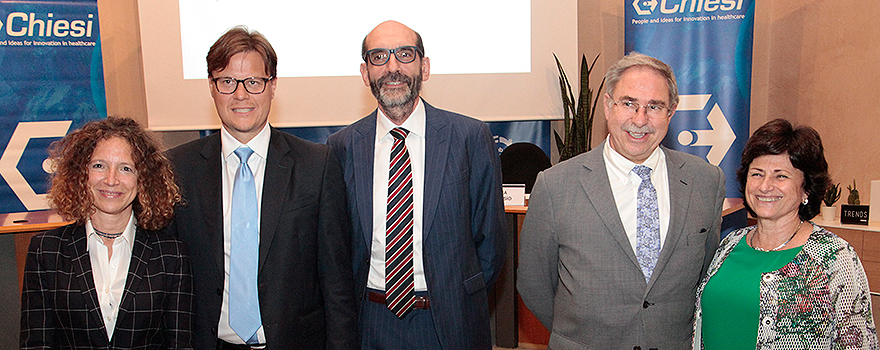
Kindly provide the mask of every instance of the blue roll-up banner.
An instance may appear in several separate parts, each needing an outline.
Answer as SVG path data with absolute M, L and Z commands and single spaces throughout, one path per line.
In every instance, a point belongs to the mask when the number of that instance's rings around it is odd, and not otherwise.
M 48 209 L 45 198 L 48 187 L 49 169 L 47 148 L 49 144 L 91 120 L 106 117 L 106 111 L 97 5 L 97 0 L 67 1 L 32 1 L 0 2 L 0 96 L 0 152 L 0 213 L 18 212 Z
M 509 145 L 522 142 L 532 143 L 538 146 L 550 157 L 551 153 L 550 133 L 550 121 L 513 121 L 509 122 L 491 122 L 487 123 L 494 137 L 499 154 Z
M 662 144 L 670 148 L 704 157 L 708 162 L 720 166 L 726 175 L 726 198 L 742 198 L 736 176 L 743 148 L 749 136 L 749 124 L 754 13 L 754 2 L 749 0 L 624 0 L 625 16 L 625 52 L 637 51 L 657 58 L 669 64 L 675 72 L 681 99 Z

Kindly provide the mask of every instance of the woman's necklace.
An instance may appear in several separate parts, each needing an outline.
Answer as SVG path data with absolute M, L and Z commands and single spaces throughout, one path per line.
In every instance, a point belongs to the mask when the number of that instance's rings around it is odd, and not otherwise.
M 803 220 L 800 220 L 800 222 L 796 229 L 787 241 L 786 241 L 777 247 L 773 249 L 767 250 L 759 247 L 754 244 L 754 238 L 757 234 L 757 228 L 751 238 L 749 242 L 754 249 L 759 251 L 766 252 L 778 251 L 789 243 L 793 239 L 800 229 L 803 223 Z
M 103 232 L 93 227 L 95 233 L 102 237 L 109 239 L 114 239 L 120 237 L 123 233 L 124 232 L 114 233 L 109 233 Z

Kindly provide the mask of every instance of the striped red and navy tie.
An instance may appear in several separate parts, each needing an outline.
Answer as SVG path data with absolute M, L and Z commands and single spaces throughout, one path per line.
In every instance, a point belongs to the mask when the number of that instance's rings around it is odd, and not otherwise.
M 390 160 L 389 180 L 386 219 L 386 303 L 388 308 L 400 318 L 404 318 L 412 308 L 414 300 L 413 257 L 413 185 L 410 158 L 405 143 L 405 139 L 409 131 L 402 128 L 394 128 L 390 132 L 394 139 Z

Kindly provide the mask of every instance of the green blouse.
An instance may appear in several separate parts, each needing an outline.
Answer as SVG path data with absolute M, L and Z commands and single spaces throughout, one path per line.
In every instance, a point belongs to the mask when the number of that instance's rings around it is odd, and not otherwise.
M 801 251 L 802 247 L 770 252 L 758 251 L 748 245 L 746 239 L 742 239 L 733 249 L 718 271 L 707 283 L 702 295 L 702 329 L 704 349 L 708 350 L 721 349 L 752 349 L 756 346 L 759 321 L 760 283 L 762 273 L 776 271 L 792 261 L 797 254 Z

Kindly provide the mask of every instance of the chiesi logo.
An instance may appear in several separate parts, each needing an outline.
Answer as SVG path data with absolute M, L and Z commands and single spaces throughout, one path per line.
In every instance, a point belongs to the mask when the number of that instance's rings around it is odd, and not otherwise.
M 55 19 L 53 13 L 41 14 L 18 12 L 12 12 L 7 15 L 5 22 L 0 22 L 0 31 L 11 37 L 54 37 L 58 38 L 65 37 L 91 37 L 93 29 L 93 14 L 87 14 L 88 19 Z
M 59 138 L 65 136 L 73 121 L 19 122 L 0 158 L 0 174 L 18 198 L 28 211 L 49 209 L 45 194 L 37 194 L 19 170 L 18 165 L 21 160 L 30 140 L 38 138 Z M 42 163 L 43 170 L 47 173 L 52 173 L 52 162 L 48 159 Z
M 633 0 L 633 6 L 637 14 L 643 16 L 653 14 L 659 3 L 660 12 L 664 14 L 685 13 L 692 13 L 707 12 L 741 10 L 743 0 L 661 0 Z

